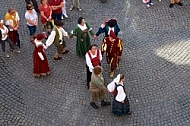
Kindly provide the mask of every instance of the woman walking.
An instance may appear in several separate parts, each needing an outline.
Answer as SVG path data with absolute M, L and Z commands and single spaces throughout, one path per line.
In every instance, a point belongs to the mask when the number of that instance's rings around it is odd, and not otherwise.
M 110 92 L 113 92 L 114 98 L 112 104 L 112 112 L 115 114 L 120 116 L 121 115 L 128 114 L 132 114 L 132 112 L 130 112 L 130 107 L 128 99 L 126 93 L 123 82 L 124 82 L 125 78 L 123 74 L 118 74 L 117 76 L 107 87 Z

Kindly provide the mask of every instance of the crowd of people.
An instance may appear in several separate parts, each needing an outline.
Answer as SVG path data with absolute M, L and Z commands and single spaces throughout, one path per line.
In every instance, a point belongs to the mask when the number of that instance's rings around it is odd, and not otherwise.
M 30 0 L 26 0 L 26 9 L 25 16 L 26 22 L 29 32 L 30 40 L 34 46 L 33 57 L 33 76 L 35 77 L 46 76 L 50 74 L 50 69 L 47 58 L 45 52 L 46 49 L 53 44 L 54 44 L 57 49 L 54 56 L 54 60 L 62 60 L 61 54 L 66 54 L 70 51 L 66 47 L 65 36 L 69 40 L 75 36 L 76 36 L 76 55 L 80 57 L 85 57 L 86 61 L 87 84 L 87 88 L 90 90 L 92 97 L 90 104 L 93 108 L 98 109 L 98 107 L 95 102 L 99 99 L 101 100 L 101 105 L 104 106 L 110 105 L 111 103 L 105 101 L 105 97 L 107 93 L 112 92 L 114 97 L 112 109 L 114 114 L 120 115 L 127 114 L 131 114 L 129 107 L 129 102 L 125 90 L 123 83 L 125 78 L 123 74 L 118 74 L 116 78 L 106 87 L 105 86 L 104 77 L 102 76 L 102 72 L 101 61 L 105 52 L 107 62 L 110 67 L 110 77 L 114 77 L 114 71 L 119 65 L 121 59 L 123 48 L 122 38 L 117 37 L 120 29 L 115 18 L 109 19 L 103 22 L 96 33 L 95 35 L 90 25 L 83 17 L 78 17 L 78 23 L 71 32 L 65 31 L 63 27 L 64 23 L 62 21 L 63 18 L 68 18 L 65 7 L 66 0 L 40 0 L 39 6 L 36 1 L 32 0 L 33 4 L 32 5 Z M 19 24 L 20 20 L 18 12 L 13 8 L 9 8 L 3 20 L 0 21 L 0 41 L 4 55 L 8 58 L 9 56 L 5 49 L 5 42 L 9 43 L 11 51 L 15 53 L 20 53 L 19 49 L 20 47 L 20 41 L 18 32 Z M 95 39 L 101 34 L 105 33 L 102 42 L 100 50 L 96 44 L 91 44 L 90 41 L 91 37 Z M 36 30 L 39 24 L 39 14 L 42 25 L 42 33 L 36 33 Z M 79 0 L 76 0 L 77 6 L 78 11 L 81 11 Z M 71 11 L 75 8 L 74 0 L 72 0 Z M 107 0 L 101 0 L 103 3 Z M 42 41 L 46 39 L 44 44 Z

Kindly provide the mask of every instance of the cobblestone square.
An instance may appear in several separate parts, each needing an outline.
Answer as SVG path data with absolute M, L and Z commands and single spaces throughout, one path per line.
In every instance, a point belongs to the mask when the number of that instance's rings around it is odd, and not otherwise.
M 46 52 L 51 71 L 51 75 L 47 77 L 34 78 L 32 75 L 33 62 L 32 55 L 34 47 L 29 40 L 29 35 L 24 15 L 25 15 L 25 0 L 0 0 L 0 19 L 3 19 L 9 7 L 14 7 L 18 12 L 21 19 L 19 28 L 19 32 L 21 41 L 21 54 L 14 54 L 9 51 L 9 45 L 6 43 L 6 49 L 10 55 L 10 58 L 5 58 L 1 49 L 0 54 L 0 126 L 189 126 L 190 124 L 190 0 L 181 0 L 183 7 L 175 5 L 173 8 L 169 8 L 170 1 L 163 0 L 160 2 L 153 0 L 154 5 L 149 8 L 139 0 L 109 0 L 105 3 L 101 3 L 100 0 L 80 0 L 82 11 L 80 12 L 76 10 L 68 11 L 72 1 L 68 0 L 66 5 L 69 18 L 63 20 L 66 31 L 69 32 L 74 29 L 77 22 L 78 17 L 83 16 L 93 29 L 94 34 L 104 20 L 112 17 L 117 18 L 121 31 L 120 30 L 118 37 L 123 38 L 124 48 L 119 68 L 115 72 L 114 78 L 118 73 L 122 73 L 126 76 L 125 85 L 130 105 L 133 114 L 119 117 L 112 114 L 111 110 L 111 106 L 105 107 L 101 107 L 100 102 L 98 103 L 99 109 L 95 110 L 89 105 L 91 98 L 90 93 L 86 87 L 86 78 L 85 59 L 77 56 L 75 51 L 76 37 L 66 42 L 70 52 L 64 56 L 62 60 L 58 61 L 53 60 L 53 56 L 56 48 L 52 45 Z M 113 80 L 109 76 L 109 68 L 104 55 L 102 64 L 106 85 Z M 92 41 L 100 46 L 103 36 L 101 34 L 96 41 Z M 113 97 L 110 93 L 106 99 L 111 102 Z M 36 31 L 41 32 L 41 23 Z

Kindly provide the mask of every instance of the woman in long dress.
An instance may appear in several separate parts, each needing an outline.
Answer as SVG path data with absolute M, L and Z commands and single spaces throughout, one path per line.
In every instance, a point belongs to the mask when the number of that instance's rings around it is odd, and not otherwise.
M 38 34 L 35 40 L 34 41 L 35 48 L 33 54 L 33 76 L 36 77 L 45 76 L 50 74 L 50 71 L 48 63 L 45 52 L 44 53 L 44 49 L 48 49 L 47 48 L 42 42 L 42 41 L 45 37 L 45 34 Z
M 85 56 L 85 55 L 88 50 L 89 45 L 90 47 L 90 37 L 88 33 L 88 31 L 91 35 L 91 36 L 95 37 L 93 31 L 92 33 L 92 28 L 90 28 L 89 24 L 85 21 L 83 17 L 79 17 L 78 21 L 78 25 L 74 28 L 75 29 L 71 31 L 71 37 L 70 35 L 71 39 L 74 35 L 77 37 L 76 46 L 76 52 L 78 56 Z
M 123 74 L 118 74 L 117 76 L 107 87 L 110 92 L 113 92 L 114 98 L 112 104 L 112 112 L 115 114 L 120 116 L 121 115 L 128 114 L 132 114 L 132 112 L 130 112 L 130 108 L 129 101 L 126 94 L 125 90 L 124 85 L 123 83 L 125 78 Z

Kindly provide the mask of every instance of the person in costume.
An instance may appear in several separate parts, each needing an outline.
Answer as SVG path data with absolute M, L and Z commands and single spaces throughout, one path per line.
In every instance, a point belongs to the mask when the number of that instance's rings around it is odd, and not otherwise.
M 11 50 L 15 53 L 20 53 L 20 51 L 19 50 L 15 50 L 14 44 L 13 43 L 9 37 L 8 34 L 9 30 L 8 29 L 4 24 L 3 20 L 1 20 L 0 23 L 0 42 L 2 49 L 3 52 L 6 58 L 9 58 L 9 55 L 6 53 L 5 48 L 5 42 L 9 43 L 10 47 L 11 45 Z
M 52 16 L 51 18 L 52 13 L 52 9 L 51 9 L 50 5 L 49 5 L 47 0 L 42 0 L 40 1 L 41 5 L 40 3 L 39 8 L 41 16 L 42 30 L 44 34 L 45 34 L 49 33 L 48 36 L 50 34 L 51 30 Z
M 20 41 L 18 31 L 19 23 L 20 19 L 17 11 L 13 8 L 9 8 L 7 13 L 6 14 L 4 18 L 5 22 L 5 25 L 8 26 L 9 30 L 9 37 L 14 44 L 15 45 L 17 45 L 20 49 Z
M 173 7 L 175 3 L 180 6 L 184 6 L 183 5 L 180 1 L 181 0 L 170 0 L 170 4 L 169 7 L 172 8 Z
M 48 63 L 48 59 L 47 61 L 46 55 L 44 51 L 44 49 L 48 49 L 47 48 L 42 42 L 42 41 L 45 37 L 45 34 L 42 33 L 37 35 L 35 40 L 34 41 L 35 49 L 34 47 L 33 56 L 33 76 L 35 77 L 46 76 L 50 74 L 50 69 Z
M 93 108 L 98 109 L 98 107 L 95 103 L 99 98 L 101 101 L 101 106 L 105 106 L 110 105 L 110 102 L 108 102 L 104 101 L 106 93 L 110 92 L 109 91 L 104 85 L 104 79 L 101 73 L 102 73 L 102 68 L 100 66 L 96 66 L 95 68 L 94 66 L 93 72 L 91 78 L 90 87 L 89 91 L 90 90 L 92 96 L 91 97 L 91 102 L 90 104 Z
M 92 36 L 94 37 L 94 32 L 93 34 L 92 29 L 89 25 L 85 20 L 83 17 L 79 17 L 78 21 L 78 25 L 74 28 L 75 29 L 71 31 L 71 37 L 70 35 L 71 39 L 74 35 L 77 37 L 76 46 L 76 52 L 78 56 L 85 56 L 85 55 L 88 50 L 89 45 L 90 47 L 90 37 L 88 33 L 88 31 L 91 35 Z
M 109 36 L 104 38 L 103 41 L 101 48 L 101 50 L 102 56 L 106 50 L 106 56 L 107 62 L 110 66 L 110 77 L 113 77 L 114 75 L 114 70 L 118 67 L 120 59 L 121 59 L 121 57 L 123 49 L 123 44 L 121 39 L 116 37 L 116 36 L 112 30 L 111 29 L 110 34 Z
M 27 10 L 25 14 L 25 19 L 26 17 L 27 24 L 29 31 L 30 37 L 30 41 L 33 42 L 36 36 L 36 29 L 38 25 L 38 16 L 35 10 L 34 10 L 32 5 L 30 4 L 27 5 Z
M 130 113 L 130 108 L 129 101 L 127 97 L 127 96 L 124 86 L 123 81 L 124 83 L 125 78 L 123 74 L 118 74 L 116 78 L 109 84 L 108 83 L 107 87 L 110 93 L 111 92 L 115 92 L 113 93 L 114 97 L 112 104 L 112 112 L 115 114 L 121 116 L 119 115 L 129 114 L 129 115 L 133 113 L 131 111 Z
M 93 45 L 89 46 L 89 50 L 86 54 L 85 56 L 86 60 L 86 64 L 87 78 L 87 86 L 89 89 L 89 84 L 91 80 L 92 70 L 93 72 L 94 67 L 99 65 L 100 67 L 101 65 L 102 55 L 100 50 L 98 48 L 97 50 L 97 45 L 95 44 L 91 44 Z
M 53 42 L 57 49 L 57 51 L 54 56 L 54 60 L 60 60 L 63 58 L 59 56 L 61 55 L 59 54 L 65 54 L 69 52 L 68 48 L 67 50 L 66 47 L 66 42 L 64 40 L 64 36 L 66 36 L 69 41 L 70 38 L 68 34 L 63 28 L 64 23 L 58 20 L 56 20 L 55 19 L 54 24 L 55 25 L 51 33 L 46 42 L 46 46 L 50 46 Z
M 118 27 L 117 20 L 113 18 L 111 19 L 109 19 L 102 24 L 101 27 L 99 27 L 98 31 L 95 36 L 96 39 L 100 34 L 104 33 L 106 38 L 107 36 L 108 38 L 108 34 L 109 36 L 111 29 L 115 34 L 117 37 L 120 30 L 119 25 Z

